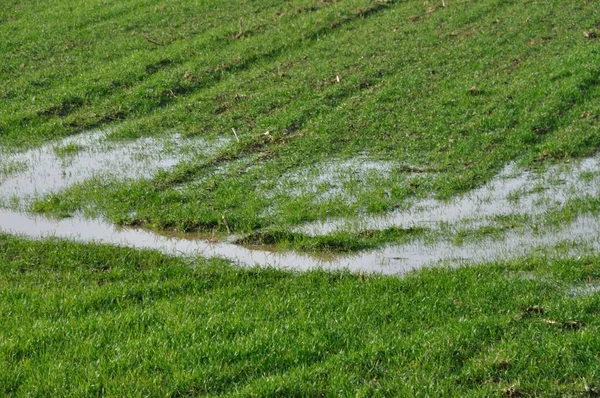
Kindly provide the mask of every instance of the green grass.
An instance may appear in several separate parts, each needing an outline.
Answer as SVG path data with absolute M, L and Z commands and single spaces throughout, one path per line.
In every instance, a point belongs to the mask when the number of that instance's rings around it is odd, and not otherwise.
M 381 230 L 365 230 L 357 232 L 336 232 L 319 236 L 312 236 L 297 232 L 293 233 L 275 230 L 259 232 L 240 237 L 234 242 L 237 244 L 253 246 L 274 245 L 280 250 L 291 249 L 302 251 L 332 254 L 374 249 L 390 243 L 397 244 L 407 243 L 417 237 L 422 237 L 426 235 L 427 230 L 423 228 L 410 228 L 406 229 L 391 227 Z
M 0 368 L 0 393 L 21 396 L 163 395 L 172 396 L 224 395 L 247 396 L 503 396 L 511 386 L 523 396 L 584 396 L 585 383 L 595 389 L 600 381 L 600 294 L 594 291 L 600 276 L 600 257 L 571 260 L 552 260 L 540 257 L 457 269 L 424 269 L 401 278 L 316 271 L 297 273 L 266 269 L 238 269 L 218 260 L 189 260 L 167 257 L 154 252 L 70 243 L 52 239 L 40 242 L 0 235 Z
M 59 158 L 66 159 L 73 156 L 79 152 L 83 149 L 82 146 L 75 144 L 71 143 L 63 146 L 55 146 L 53 149 L 55 153 Z
M 4 1 L 0 16 L 0 179 L 16 175 L 29 165 L 3 156 L 48 144 L 64 163 L 91 149 L 59 140 L 93 129 L 107 129 L 116 145 L 150 135 L 159 138 L 179 133 L 190 150 L 195 143 L 228 142 L 222 149 L 184 162 L 149 179 L 120 181 L 97 177 L 36 200 L 30 210 L 63 216 L 79 213 L 125 225 L 140 225 L 159 230 L 194 231 L 243 236 L 238 243 L 319 252 L 368 250 L 390 243 L 405 243 L 416 237 L 429 241 L 476 242 L 503 236 L 506 230 L 535 231 L 561 226 L 581 215 L 598 214 L 598 199 L 576 196 L 538 216 L 506 214 L 484 226 L 444 224 L 440 230 L 388 228 L 311 237 L 293 230 L 303 222 L 383 213 L 408 207 L 410 199 L 428 197 L 450 198 L 486 183 L 510 161 L 543 169 L 551 163 L 593 155 L 600 149 L 600 39 L 582 34 L 600 24 L 600 4 L 590 1 L 445 0 L 446 8 L 431 0 L 266 0 L 161 2 L 154 0 Z M 470 267 L 425 269 L 399 277 L 321 271 L 289 272 L 268 268 L 239 269 L 220 259 L 174 258 L 151 252 L 49 239 L 37 242 L 0 233 L 0 395 L 33 396 L 589 396 L 600 394 L 600 256 L 557 259 L 533 253 L 530 257 Z M 545 189 L 541 184 L 510 198 Z M 573 247 L 563 244 L 556 251 L 565 254 Z M 592 184 L 598 173 L 581 175 Z M 376 166 L 362 171 L 364 162 Z
M 600 41 L 582 35 L 600 20 L 600 8 L 593 2 L 448 1 L 445 8 L 415 0 L 382 2 L 373 0 L 322 1 L 296 0 L 286 2 L 265 0 L 235 2 L 180 2 L 175 6 L 154 1 L 52 3 L 19 2 L 2 10 L 0 30 L 3 61 L 0 72 L 0 145 L 21 148 L 98 127 L 114 127 L 113 139 L 131 139 L 146 135 L 163 135 L 175 131 L 187 136 L 232 138 L 231 146 L 208 160 L 190 161 L 155 178 L 130 184 L 108 183 L 99 191 L 97 181 L 80 185 L 36 205 L 36 210 L 64 214 L 92 208 L 119 223 L 140 223 L 160 228 L 215 230 L 247 233 L 263 228 L 285 228 L 305 221 L 364 213 L 380 213 L 402 206 L 408 197 L 434 194 L 446 198 L 486 182 L 509 161 L 517 159 L 527 163 L 590 155 L 600 148 L 598 127 L 600 83 Z M 405 166 L 364 186 L 349 181 L 343 188 L 354 200 L 337 197 L 321 200 L 318 193 L 268 192 L 299 170 L 332 162 L 332 154 L 342 160 L 361 156 Z M 420 176 L 406 170 L 425 170 L 431 173 Z M 232 128 L 236 129 L 239 141 L 233 140 Z

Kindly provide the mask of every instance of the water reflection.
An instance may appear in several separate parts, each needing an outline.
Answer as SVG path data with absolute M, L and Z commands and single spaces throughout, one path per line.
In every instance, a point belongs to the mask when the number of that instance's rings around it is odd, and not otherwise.
M 273 266 L 286 269 L 306 270 L 315 268 L 332 269 L 348 269 L 352 271 L 400 274 L 413 269 L 442 262 L 446 264 L 472 264 L 512 258 L 525 255 L 534 250 L 545 250 L 561 243 L 570 242 L 571 251 L 560 251 L 566 255 L 576 254 L 581 250 L 598 250 L 600 246 L 600 218 L 588 216 L 579 218 L 566 226 L 540 234 L 526 234 L 510 233 L 501 238 L 485 239 L 460 245 L 446 241 L 431 243 L 420 240 L 397 246 L 388 246 L 378 250 L 342 256 L 320 256 L 286 251 L 281 253 L 272 247 L 245 247 L 225 242 L 216 242 L 198 237 L 164 236 L 146 230 L 134 228 L 119 228 L 101 221 L 76 218 L 57 220 L 0 209 L 0 232 L 22 235 L 37 239 L 51 237 L 64 238 L 79 242 L 94 242 L 141 249 L 154 249 L 170 255 L 221 257 L 243 266 Z

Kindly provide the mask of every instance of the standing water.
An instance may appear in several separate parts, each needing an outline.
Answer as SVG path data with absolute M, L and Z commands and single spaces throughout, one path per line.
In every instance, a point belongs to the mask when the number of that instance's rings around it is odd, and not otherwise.
M 399 274 L 420 267 L 438 264 L 468 264 L 507 259 L 526 255 L 534 250 L 550 250 L 560 243 L 570 243 L 574 254 L 587 249 L 597 251 L 600 246 L 600 217 L 583 215 L 569 223 L 554 229 L 546 228 L 536 234 L 532 230 L 507 233 L 500 237 L 481 238 L 474 242 L 458 244 L 451 240 L 440 239 L 432 243 L 422 239 L 399 245 L 389 245 L 379 249 L 348 255 L 319 255 L 277 250 L 271 247 L 247 247 L 226 242 L 217 242 L 192 235 L 167 236 L 139 228 L 120 228 L 106 222 L 77 217 L 58 220 L 0 208 L 0 232 L 40 239 L 52 237 L 68 239 L 79 242 L 92 242 L 144 249 L 154 249 L 170 255 L 221 257 L 240 265 L 253 266 L 257 265 L 304 270 L 316 268 Z M 414 204 L 410 210 L 357 219 L 337 219 L 299 226 L 297 230 L 310 235 L 322 235 L 341 230 L 379 230 L 391 227 L 409 228 L 423 226 L 434 230 L 441 225 L 477 227 L 494 225 L 496 216 L 525 215 L 540 218 L 548 211 L 559 209 L 572 199 L 597 198 L 600 194 L 600 161 L 596 158 L 590 158 L 566 167 L 553 166 L 541 173 L 525 172 L 510 164 L 494 179 L 480 188 L 450 201 L 428 199 Z M 177 135 L 161 139 L 148 138 L 117 145 L 106 140 L 107 131 L 97 131 L 68 138 L 59 143 L 16 154 L 0 153 L 0 203 L 27 203 L 48 193 L 54 193 L 91 178 L 137 178 L 152 177 L 158 170 L 172 167 L 184 160 L 213 153 L 224 144 L 220 141 L 209 144 L 201 140 L 184 139 Z

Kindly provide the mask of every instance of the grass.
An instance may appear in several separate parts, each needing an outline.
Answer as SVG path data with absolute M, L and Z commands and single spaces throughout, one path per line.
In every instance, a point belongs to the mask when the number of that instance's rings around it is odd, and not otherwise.
M 238 238 L 235 243 L 248 246 L 276 245 L 278 249 L 293 249 L 299 251 L 326 253 L 340 253 L 374 249 L 390 243 L 397 244 L 409 243 L 414 238 L 424 236 L 427 230 L 419 227 L 405 229 L 393 227 L 380 230 L 364 230 L 356 232 L 347 232 L 343 231 L 335 232 L 326 235 L 312 236 L 297 232 L 293 233 L 277 230 L 257 232 Z
M 4 395 L 163 395 L 310 396 L 333 395 L 388 396 L 500 396 L 516 390 L 521 396 L 584 396 L 586 387 L 598 388 L 600 338 L 599 295 L 594 290 L 600 276 L 600 257 L 591 257 L 574 260 L 551 260 L 541 257 L 454 269 L 425 269 L 400 278 L 317 271 L 297 273 L 268 269 L 238 269 L 218 260 L 171 258 L 152 252 L 93 245 L 83 245 L 52 239 L 40 242 L 0 235 L 0 307 L 4 315 L 0 321 L 0 390 Z
M 0 145 L 21 148 L 98 127 L 112 126 L 114 140 L 178 132 L 186 136 L 232 139 L 227 149 L 209 159 L 189 161 L 152 179 L 129 184 L 86 182 L 34 206 L 35 210 L 67 214 L 92 207 L 115 222 L 143 224 L 163 228 L 214 230 L 248 233 L 265 228 L 287 228 L 301 222 L 360 213 L 377 214 L 402 206 L 408 197 L 434 194 L 446 198 L 486 182 L 511 159 L 531 163 L 590 155 L 598 150 L 599 41 L 582 34 L 597 23 L 600 11 L 593 2 L 522 3 L 494 0 L 449 2 L 445 8 L 417 1 L 348 0 L 332 2 L 262 0 L 229 4 L 183 2 L 176 7 L 151 1 L 121 2 L 50 3 L 41 17 L 37 2 L 22 2 L 2 12 L 3 54 L 0 113 Z M 400 164 L 396 171 L 362 186 L 351 181 L 341 184 L 349 196 L 322 197 L 322 191 L 269 191 L 308 166 L 321 167 L 331 161 L 331 154 L 342 161 L 360 156 Z M 427 176 L 408 171 L 426 170 Z
M 430 197 L 447 199 L 485 184 L 509 162 L 540 169 L 597 153 L 600 148 L 600 39 L 592 33 L 600 21 L 598 2 L 474 0 L 423 1 L 419 0 L 265 0 L 160 2 L 156 0 L 4 1 L 0 16 L 0 184 L 36 164 L 14 154 L 45 147 L 65 165 L 110 148 L 131 149 L 132 170 L 154 170 L 156 158 L 180 152 L 183 162 L 138 180 L 106 178 L 99 172 L 68 188 L 36 197 L 27 209 L 63 217 L 80 213 L 125 225 L 242 236 L 237 243 L 316 252 L 350 252 L 412 241 L 488 242 L 514 230 L 536 233 L 563 226 L 581 216 L 598 214 L 600 201 L 568 191 L 565 204 L 537 203 L 544 211 L 538 214 L 499 214 L 487 224 L 445 223 L 439 230 L 416 227 L 340 231 L 315 237 L 298 232 L 298 224 L 335 217 L 352 218 L 409 208 L 411 199 Z M 423 269 L 400 277 L 317 270 L 302 273 L 266 268 L 242 269 L 218 259 L 168 257 L 154 252 L 52 239 L 36 241 L 0 234 L 0 395 L 58 396 L 591 396 L 600 394 L 600 284 L 600 255 L 562 258 L 578 247 L 563 242 L 553 252 L 471 267 Z M 64 139 L 95 129 L 107 130 L 108 146 Z M 508 196 L 515 203 L 562 181 L 557 177 Z M 136 150 L 135 141 L 149 136 L 167 144 L 164 151 Z M 598 179 L 598 170 L 580 174 L 590 186 Z
M 73 144 L 75 143 L 71 143 L 64 146 L 56 146 L 53 148 L 54 152 L 59 158 L 66 159 L 73 156 L 79 152 L 83 149 L 81 145 Z
M 22 163 L 23 162 L 10 162 L 6 163 L 2 162 L 4 163 L 0 166 L 0 176 L 5 177 L 13 175 L 25 169 L 27 165 Z

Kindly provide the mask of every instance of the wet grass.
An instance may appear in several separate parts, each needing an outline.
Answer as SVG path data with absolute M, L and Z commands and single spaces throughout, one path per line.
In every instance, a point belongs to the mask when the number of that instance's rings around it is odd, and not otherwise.
M 381 230 L 365 230 L 357 232 L 336 232 L 325 235 L 313 236 L 297 232 L 277 231 L 265 231 L 257 232 L 238 238 L 234 243 L 247 246 L 260 246 L 269 245 L 274 246 L 278 249 L 294 249 L 299 251 L 314 252 L 325 254 L 336 254 L 368 250 L 378 248 L 386 244 L 402 244 L 407 243 L 416 238 L 426 235 L 427 230 L 423 228 L 401 228 L 392 227 Z
M 303 222 L 334 216 L 381 213 L 403 206 L 408 197 L 435 195 L 446 198 L 486 182 L 510 160 L 518 159 L 526 164 L 589 155 L 598 150 L 599 41 L 582 33 L 596 25 L 600 11 L 593 2 L 520 3 L 493 0 L 449 2 L 445 8 L 419 1 L 350 0 L 325 2 L 296 0 L 284 3 L 266 0 L 216 4 L 179 3 L 177 7 L 150 2 L 88 2 L 66 6 L 60 2 L 47 5 L 41 17 L 38 3 L 24 2 L 2 11 L 3 63 L 0 72 L 0 145 L 22 149 L 99 126 L 115 128 L 111 138 L 121 140 L 180 132 L 183 136 L 224 137 L 233 140 L 227 150 L 210 160 L 188 161 L 155 178 L 128 184 L 82 184 L 58 195 L 35 209 L 66 214 L 93 207 L 116 222 L 199 227 L 247 234 L 262 228 L 285 228 Z M 308 166 L 319 166 L 331 160 L 331 154 L 342 160 L 360 157 L 397 164 L 389 175 L 372 177 L 366 187 L 350 179 L 339 186 L 264 195 Z M 246 166 L 227 168 L 236 162 Z M 213 174 L 221 166 L 226 171 Z
M 83 147 L 74 143 L 69 143 L 69 144 L 62 146 L 55 146 L 53 149 L 56 156 L 63 159 L 67 159 L 74 156 L 83 150 Z
M 590 33 L 600 21 L 598 2 L 473 0 L 436 2 L 390 0 L 183 2 L 134 1 L 36 2 L 8 0 L 0 10 L 0 180 L 27 173 L 33 165 L 11 160 L 11 153 L 47 146 L 65 164 L 92 153 L 84 146 L 61 141 L 88 130 L 106 129 L 111 148 L 133 148 L 145 138 L 167 141 L 183 161 L 157 171 L 157 157 L 116 152 L 121 160 L 131 155 L 135 179 L 102 178 L 92 173 L 30 203 L 30 210 L 66 217 L 77 213 L 155 229 L 242 235 L 239 243 L 326 253 L 352 252 L 420 240 L 461 243 L 501 240 L 509 230 L 543 232 L 600 210 L 598 198 L 576 196 L 539 214 L 498 214 L 486 225 L 444 225 L 435 231 L 419 226 L 343 231 L 313 237 L 295 229 L 299 224 L 331 218 L 377 215 L 408 208 L 410 198 L 451 198 L 485 184 L 511 161 L 532 168 L 592 155 L 600 150 L 600 38 Z M 577 243 L 561 243 L 553 253 L 471 267 L 423 269 L 400 278 L 340 271 L 286 272 L 270 268 L 239 269 L 220 259 L 171 258 L 153 252 L 53 240 L 35 241 L 0 235 L 0 395 L 337 396 L 591 396 L 600 394 L 599 255 L 562 259 Z M 546 181 L 508 197 L 514 204 L 561 181 Z M 200 143 L 221 143 L 217 150 L 194 156 Z M 597 180 L 598 171 L 583 172 L 580 179 L 591 184 Z M 18 207 L 24 203 L 11 196 L 4 205 Z
M 293 273 L 269 269 L 239 269 L 217 260 L 187 260 L 162 256 L 153 252 L 71 243 L 52 239 L 41 242 L 0 235 L 0 307 L 4 315 L 0 320 L 0 392 L 10 395 L 195 395 L 278 396 L 303 395 L 418 396 L 501 396 L 516 391 L 522 396 L 583 396 L 598 388 L 600 333 L 600 294 L 590 286 L 600 277 L 599 257 L 555 261 L 541 257 L 455 269 L 424 269 L 401 278 L 316 271 Z
M 7 177 L 15 174 L 21 172 L 27 168 L 27 165 L 22 162 L 14 161 L 16 162 L 3 162 L 0 166 L 0 177 Z

